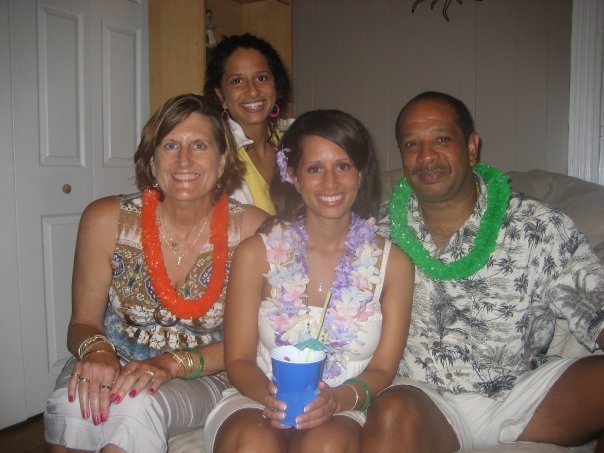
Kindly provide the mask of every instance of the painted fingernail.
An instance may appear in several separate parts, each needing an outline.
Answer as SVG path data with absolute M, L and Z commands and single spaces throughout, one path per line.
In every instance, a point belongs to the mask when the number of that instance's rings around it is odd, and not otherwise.
M 95 425 L 99 425 L 100 423 L 99 417 L 98 416 L 94 416 L 96 417 L 93 417 L 93 424 Z
M 156 390 L 157 389 L 155 389 L 151 387 L 151 389 L 150 387 L 148 391 L 150 394 L 154 394 Z
M 87 412 L 86 410 L 82 412 L 82 416 L 84 419 L 88 419 L 89 417 L 89 415 L 88 410 Z
M 115 403 L 116 402 L 115 400 L 117 396 L 117 394 L 116 393 L 112 393 L 109 395 L 109 399 L 110 401 Z
M 108 419 L 107 415 L 103 414 L 101 416 L 101 420 L 102 422 L 106 422 Z
M 75 396 L 73 395 L 69 395 L 69 402 L 71 402 L 71 403 L 75 401 Z
M 137 395 L 137 391 L 134 389 L 130 391 L 129 396 L 131 397 L 135 397 Z

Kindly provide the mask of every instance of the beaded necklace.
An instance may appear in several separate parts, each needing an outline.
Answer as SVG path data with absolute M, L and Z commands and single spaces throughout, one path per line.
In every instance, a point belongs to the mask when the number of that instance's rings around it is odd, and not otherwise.
M 471 250 L 466 256 L 447 264 L 437 259 L 432 257 L 421 242 L 410 228 L 407 220 L 412 190 L 406 178 L 401 179 L 394 190 L 389 203 L 389 212 L 392 228 L 392 237 L 395 243 L 410 255 L 414 263 L 423 273 L 436 280 L 454 280 L 466 278 L 472 275 L 483 267 L 495 248 L 497 237 L 501 228 L 511 192 L 507 176 L 490 166 L 483 164 L 475 164 L 474 169 L 484 180 L 487 186 L 487 208 L 483 215 Z
M 181 319 L 195 319 L 204 315 L 220 296 L 226 279 L 226 272 L 228 253 L 228 201 L 226 195 L 222 195 L 214 206 L 211 220 L 209 241 L 212 246 L 212 271 L 205 293 L 199 298 L 192 300 L 181 298 L 173 287 L 167 274 L 162 251 L 159 230 L 156 221 L 156 214 L 159 201 L 159 191 L 145 188 L 142 198 L 141 223 L 142 232 L 141 237 L 145 259 L 149 270 L 151 285 L 159 303 Z

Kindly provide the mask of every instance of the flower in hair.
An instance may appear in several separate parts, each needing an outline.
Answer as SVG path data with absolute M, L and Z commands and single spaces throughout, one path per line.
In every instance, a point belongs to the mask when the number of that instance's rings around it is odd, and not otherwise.
M 282 182 L 287 183 L 293 184 L 294 180 L 293 179 L 288 172 L 288 162 L 286 153 L 292 152 L 290 148 L 280 148 L 277 152 L 277 164 L 279 171 L 280 177 Z

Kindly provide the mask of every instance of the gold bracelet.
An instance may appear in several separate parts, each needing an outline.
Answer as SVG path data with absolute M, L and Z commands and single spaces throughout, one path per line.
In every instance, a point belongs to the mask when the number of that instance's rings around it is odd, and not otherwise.
M 181 372 L 181 373 L 178 374 L 183 374 L 186 365 L 182 357 L 175 351 L 168 351 L 167 353 L 176 361 L 178 365 Z
M 112 351 L 104 349 L 100 349 L 98 350 L 90 350 L 85 352 L 80 358 L 81 359 L 82 359 L 86 356 L 92 353 L 106 353 L 115 354 L 115 351 Z
M 168 351 L 168 354 L 170 354 L 174 360 L 178 363 L 179 367 L 182 371 L 182 375 L 178 376 L 182 378 L 191 374 L 194 368 L 194 362 L 191 354 L 186 351 L 180 350 L 175 350 L 173 351 Z
M 107 344 L 110 346 L 114 353 L 116 353 L 115 346 L 109 341 L 105 335 L 96 334 L 98 335 L 93 335 L 83 340 L 78 349 L 78 358 L 80 359 L 95 347 L 96 343 L 102 342 Z

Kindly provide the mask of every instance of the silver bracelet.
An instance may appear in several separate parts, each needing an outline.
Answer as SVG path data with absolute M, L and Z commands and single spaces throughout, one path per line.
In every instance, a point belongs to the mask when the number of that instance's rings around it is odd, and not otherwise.
M 355 386 L 349 383 L 347 383 L 342 385 L 350 387 L 354 392 L 355 394 L 355 401 L 351 409 L 349 410 L 355 410 L 355 409 L 357 406 L 359 399 L 359 395 Z

